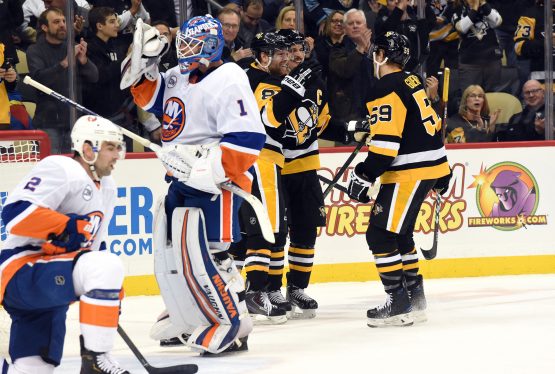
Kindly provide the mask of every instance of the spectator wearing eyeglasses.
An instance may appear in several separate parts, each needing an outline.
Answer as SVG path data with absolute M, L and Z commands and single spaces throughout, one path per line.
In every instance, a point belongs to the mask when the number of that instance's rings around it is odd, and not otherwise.
M 500 111 L 490 112 L 486 95 L 482 87 L 478 85 L 470 85 L 464 90 L 458 112 L 457 114 L 449 118 L 447 122 L 447 143 L 464 143 L 487 142 L 494 141 L 495 137 L 495 127 Z
M 334 10 L 326 19 L 324 25 L 324 30 L 323 35 L 319 36 L 316 40 L 314 49 L 318 60 L 322 66 L 322 76 L 324 80 L 326 80 L 329 72 L 329 58 L 331 49 L 336 45 L 339 45 L 342 41 L 345 34 L 343 23 L 344 12 L 339 10 Z
M 252 52 L 250 48 L 244 48 L 240 40 L 237 39 L 241 21 L 241 17 L 239 13 L 233 9 L 225 7 L 219 11 L 218 18 L 222 25 L 223 35 L 225 43 L 222 55 L 222 59 L 225 61 L 239 62 L 241 60 L 248 59 L 253 56 Z
M 511 117 L 508 124 L 498 128 L 497 133 L 497 141 L 533 141 L 545 139 L 545 92 L 543 87 L 539 81 L 535 80 L 528 80 L 523 87 L 523 97 L 525 105 L 522 112 L 516 114 Z
M 263 0 L 246 0 L 243 5 L 241 12 L 241 22 L 237 38 L 242 44 L 244 48 L 249 48 L 252 40 L 256 34 L 270 30 L 272 27 L 266 20 L 262 19 L 264 8 Z

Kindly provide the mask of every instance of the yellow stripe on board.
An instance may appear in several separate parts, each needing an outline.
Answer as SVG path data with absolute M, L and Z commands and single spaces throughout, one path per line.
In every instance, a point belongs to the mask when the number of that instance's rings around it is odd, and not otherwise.
M 510 275 L 539 274 L 555 274 L 555 255 L 543 255 L 541 256 L 519 256 L 449 259 L 438 259 L 430 261 L 419 260 L 420 271 L 425 278 L 447 278 Z M 373 280 L 378 282 L 379 278 L 374 263 L 368 262 L 364 263 L 349 263 L 314 265 L 310 283 L 341 282 L 360 282 Z M 143 275 L 125 277 L 124 286 L 126 296 L 149 295 L 159 295 L 159 290 L 154 275 Z

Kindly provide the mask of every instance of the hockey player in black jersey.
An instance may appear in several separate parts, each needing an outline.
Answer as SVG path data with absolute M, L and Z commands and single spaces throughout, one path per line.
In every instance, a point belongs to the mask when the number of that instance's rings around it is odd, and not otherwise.
M 284 37 L 275 33 L 270 32 L 257 34 L 250 45 L 255 55 L 255 60 L 246 71 L 260 111 L 261 118 L 267 133 L 266 142 L 254 167 L 254 176 L 252 193 L 264 203 L 273 226 L 275 235 L 275 244 L 268 243 L 262 237 L 254 214 L 248 205 L 243 205 L 240 210 L 244 240 L 232 246 L 236 261 L 244 260 L 244 265 L 247 275 L 247 286 L 246 301 L 250 313 L 256 323 L 282 323 L 286 321 L 286 312 L 291 308 L 288 303 L 271 304 L 266 289 L 269 274 L 283 274 L 283 254 L 287 232 L 284 201 L 282 189 L 281 172 L 285 162 L 282 143 L 286 130 L 285 122 L 288 116 L 303 99 L 307 86 L 316 78 L 314 66 L 305 64 L 290 72 L 288 68 L 289 54 L 289 45 Z
M 349 196 L 363 203 L 370 202 L 367 193 L 370 186 L 380 177 L 381 187 L 375 201 L 366 235 L 367 243 L 374 256 L 377 269 L 388 298 L 385 303 L 367 311 L 368 325 L 372 327 L 412 325 L 414 321 L 424 321 L 426 304 L 423 288 L 422 277 L 418 272 L 418 258 L 413 239 L 414 226 L 421 204 L 433 187 L 443 193 L 447 190 L 450 172 L 441 131 L 442 126 L 441 119 L 432 107 L 420 78 L 416 75 L 402 70 L 410 56 L 409 43 L 406 37 L 395 32 L 387 32 L 374 40 L 373 59 L 375 74 L 379 79 L 367 103 L 371 137 L 368 154 L 365 161 L 356 165 L 349 181 Z

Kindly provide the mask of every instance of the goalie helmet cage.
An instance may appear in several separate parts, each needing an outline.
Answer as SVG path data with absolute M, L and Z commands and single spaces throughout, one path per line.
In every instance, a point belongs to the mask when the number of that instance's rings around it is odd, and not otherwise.
M 44 131 L 36 130 L 27 130 L 15 131 L 7 130 L 5 131 L 0 131 L 0 168 L 2 177 L 0 183 L 0 215 L 9 192 L 19 181 L 22 176 L 21 174 L 27 172 L 33 164 L 50 155 L 50 141 L 47 135 Z M 8 357 L 9 332 L 11 321 L 10 317 L 0 305 L 0 356 L 4 357 Z M 5 226 L 0 217 L 0 250 L 7 236 Z

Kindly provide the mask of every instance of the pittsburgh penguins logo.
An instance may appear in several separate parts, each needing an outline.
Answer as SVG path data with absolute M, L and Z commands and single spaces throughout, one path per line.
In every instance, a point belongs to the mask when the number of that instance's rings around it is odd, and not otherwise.
M 309 139 L 312 132 L 315 129 L 318 122 L 318 117 L 319 109 L 315 102 L 309 99 L 304 99 L 301 106 L 291 113 L 287 119 L 287 129 L 285 135 L 286 137 L 295 138 L 296 142 L 296 146 L 302 144 Z

